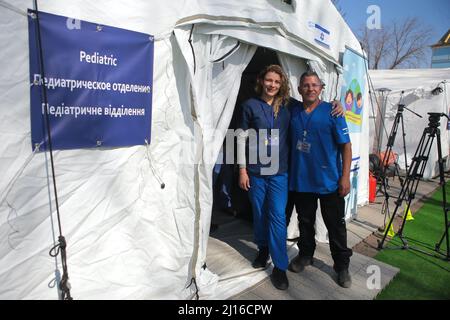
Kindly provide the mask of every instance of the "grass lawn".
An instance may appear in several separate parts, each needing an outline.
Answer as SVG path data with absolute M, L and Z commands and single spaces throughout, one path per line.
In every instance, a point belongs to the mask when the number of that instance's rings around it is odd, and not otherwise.
M 380 261 L 387 263 L 400 269 L 399 273 L 393 280 L 376 298 L 380 300 L 421 299 L 431 299 L 436 300 L 441 299 L 450 300 L 450 261 L 446 261 L 441 258 L 445 256 L 440 255 L 434 251 L 435 244 L 439 242 L 444 232 L 444 215 L 442 205 L 442 189 L 440 188 L 433 195 L 421 208 L 417 213 L 414 213 L 414 220 L 406 222 L 403 234 L 405 239 L 408 241 L 409 246 L 427 252 L 433 256 L 411 249 L 406 250 L 400 249 L 402 242 L 396 235 L 391 241 L 385 245 L 386 248 L 379 252 L 375 258 Z M 447 204 L 450 200 L 450 181 L 446 185 L 446 192 Z M 445 255 L 447 250 L 445 238 L 441 246 L 441 252 Z

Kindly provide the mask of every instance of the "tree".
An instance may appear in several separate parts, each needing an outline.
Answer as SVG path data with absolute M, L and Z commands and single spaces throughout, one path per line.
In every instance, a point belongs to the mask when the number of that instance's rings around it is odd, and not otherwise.
M 417 17 L 411 17 L 401 22 L 393 22 L 387 26 L 380 29 L 375 29 L 371 30 L 365 27 L 359 35 L 361 43 L 368 56 L 369 64 L 369 69 L 382 69 L 413 68 L 428 65 L 429 61 L 430 45 L 430 35 L 433 29 L 423 24 Z

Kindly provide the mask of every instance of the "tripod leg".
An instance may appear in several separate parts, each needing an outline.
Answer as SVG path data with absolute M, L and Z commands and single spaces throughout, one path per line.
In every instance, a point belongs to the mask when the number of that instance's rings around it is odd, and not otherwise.
M 408 196 L 408 204 L 406 208 L 406 213 L 407 213 L 410 207 L 412 201 L 415 197 L 417 190 L 420 178 L 422 178 L 424 172 L 426 168 L 427 161 L 428 161 L 435 135 L 431 132 L 432 133 L 428 136 L 428 140 L 424 144 L 421 150 L 421 155 L 418 156 L 420 165 L 418 167 L 418 174 L 416 170 L 417 179 L 415 181 L 416 184 L 410 189 Z M 400 238 L 404 237 L 403 236 L 403 231 L 406 221 L 407 214 L 404 213 L 402 224 L 400 228 L 398 233 Z
M 405 198 L 406 194 L 408 190 L 411 190 L 410 186 L 409 188 L 410 183 L 414 183 L 415 178 L 416 179 L 417 175 L 412 173 L 407 175 L 405 183 L 403 185 L 399 195 L 396 202 L 395 201 L 396 206 L 393 213 L 388 225 L 385 230 L 382 240 L 379 243 L 377 248 L 382 249 L 387 236 L 388 232 L 390 229 L 398 210 L 402 203 Z M 418 168 L 419 162 L 416 166 L 411 165 L 410 169 L 413 168 Z M 413 161 L 412 165 L 413 163 L 414 165 L 414 159 Z
M 436 128 L 437 143 L 438 151 L 438 162 L 439 168 L 440 184 L 442 188 L 442 205 L 444 210 L 444 214 L 445 228 L 444 233 L 440 241 L 436 246 L 436 251 L 440 251 L 440 247 L 444 238 L 446 239 L 446 248 L 447 252 L 446 256 L 448 260 L 450 258 L 449 235 L 448 230 L 449 229 L 448 212 L 446 197 L 444 169 L 442 154 L 441 142 L 440 137 L 440 129 Z
M 394 168 L 394 176 L 397 175 L 399 179 L 400 183 L 400 185 L 402 185 L 404 180 L 403 179 L 400 174 L 399 165 L 397 162 L 398 161 L 395 161 L 394 166 L 395 170 Z
M 440 239 L 439 244 L 438 242 L 435 246 L 435 250 L 439 252 L 440 251 L 440 247 L 444 239 L 446 239 L 448 234 L 448 230 L 450 227 L 450 223 L 449 221 L 444 232 Z M 445 210 L 445 214 L 447 217 L 449 208 L 446 208 Z M 447 258 L 449 258 L 448 254 L 447 253 Z
M 401 205 L 407 193 L 408 193 L 408 198 L 409 204 L 414 197 L 418 185 L 418 181 L 423 173 L 426 162 L 426 157 L 423 155 L 426 154 L 427 148 L 430 144 L 430 137 L 425 143 L 425 138 L 428 132 L 427 127 L 423 133 L 415 153 L 406 178 L 396 202 L 396 206 L 382 239 L 378 244 L 378 248 L 382 249 L 385 240 L 387 236 L 388 231 L 392 224 L 397 213 L 398 209 Z M 411 182 L 414 186 L 415 181 L 417 181 L 416 187 L 412 188 L 410 186 Z M 404 225 L 404 220 L 402 226 L 400 230 L 400 236 L 402 233 Z M 402 242 L 405 243 L 402 237 L 401 238 Z
M 405 172 L 408 172 L 407 153 L 406 152 L 406 139 L 405 141 L 406 134 L 404 129 L 404 125 L 403 116 L 401 119 L 402 129 L 403 145 L 403 149 L 405 160 Z
M 385 195 L 385 199 L 382 205 L 381 212 L 381 213 L 384 217 L 384 219 L 383 226 L 378 228 L 378 229 L 380 232 L 385 231 L 386 225 L 386 219 L 388 216 L 390 220 L 390 216 L 391 218 L 389 207 L 389 195 L 386 191 Z
M 387 189 L 389 189 L 388 181 L 386 174 L 387 164 L 388 160 L 393 152 L 392 153 L 392 148 L 394 144 L 398 128 L 398 125 L 400 121 L 402 113 L 398 112 L 395 117 L 391 131 L 389 135 L 385 153 L 382 160 L 381 158 L 381 163 L 380 167 L 381 167 L 378 178 L 381 182 L 381 183 L 377 191 L 377 195 L 380 190 L 385 196 L 387 201 L 389 196 L 387 193 Z
M 391 131 L 389 135 L 385 153 L 384 154 L 383 159 L 379 159 L 381 160 L 381 170 L 380 174 L 381 178 L 385 178 L 386 176 L 386 171 L 388 159 L 389 159 L 392 152 L 392 148 L 394 144 L 398 128 L 398 125 L 400 121 L 401 113 L 397 113 L 395 117 Z

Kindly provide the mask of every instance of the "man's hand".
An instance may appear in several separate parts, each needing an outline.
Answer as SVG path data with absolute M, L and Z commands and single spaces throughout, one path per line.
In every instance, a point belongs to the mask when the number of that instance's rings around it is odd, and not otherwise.
M 239 187 L 244 190 L 247 191 L 249 190 L 250 186 L 250 181 L 246 168 L 240 168 L 239 171 Z
M 352 153 L 351 142 L 340 145 L 341 149 L 342 157 L 342 175 L 339 180 L 339 194 L 341 197 L 345 197 L 350 191 L 350 170 L 352 159 Z
M 332 107 L 331 115 L 335 117 L 341 116 L 345 116 L 345 110 L 340 102 L 341 101 L 335 100 L 334 99 L 331 103 L 333 108 Z
M 339 190 L 338 188 L 339 196 L 341 197 L 345 197 L 350 191 L 350 179 L 348 178 L 341 177 L 339 180 Z

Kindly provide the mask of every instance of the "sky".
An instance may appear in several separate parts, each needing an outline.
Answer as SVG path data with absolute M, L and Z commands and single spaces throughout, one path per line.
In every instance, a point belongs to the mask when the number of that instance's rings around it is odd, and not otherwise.
M 381 28 L 385 23 L 388 24 L 397 20 L 402 21 L 409 17 L 417 17 L 425 24 L 434 29 L 430 37 L 431 41 L 430 45 L 437 43 L 440 39 L 450 28 L 450 0 L 359 0 L 339 0 L 338 5 L 343 13 L 345 14 L 344 18 L 354 33 L 356 33 L 364 27 L 371 13 L 367 13 L 367 8 L 371 5 L 376 5 L 380 8 L 381 18 Z M 431 48 L 429 52 L 431 57 Z
M 417 17 L 426 24 L 432 27 L 434 30 L 432 38 L 435 44 L 450 28 L 450 1 L 448 0 L 360 0 L 339 0 L 338 4 L 342 9 L 345 14 L 345 19 L 354 32 L 361 27 L 365 26 L 366 21 L 370 15 L 366 12 L 369 5 L 376 5 L 380 8 L 381 18 L 381 28 L 384 23 L 388 23 L 398 19 L 402 20 L 408 17 Z

